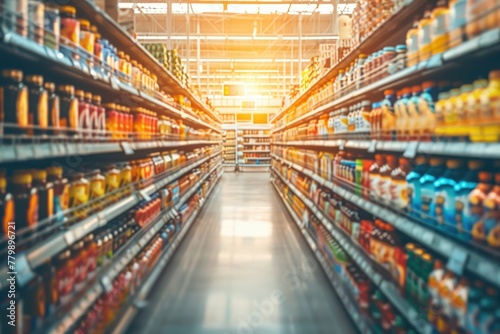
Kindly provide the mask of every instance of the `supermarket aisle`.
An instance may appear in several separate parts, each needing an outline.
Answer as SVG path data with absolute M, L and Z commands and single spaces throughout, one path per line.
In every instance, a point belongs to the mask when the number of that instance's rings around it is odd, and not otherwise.
M 147 307 L 138 314 L 129 329 L 129 333 L 172 333 L 179 334 L 210 333 L 231 334 L 298 333 L 337 333 L 346 334 L 355 333 L 354 327 L 305 242 L 282 207 L 269 181 L 269 173 L 242 174 L 225 173 L 220 185 L 154 288 Z

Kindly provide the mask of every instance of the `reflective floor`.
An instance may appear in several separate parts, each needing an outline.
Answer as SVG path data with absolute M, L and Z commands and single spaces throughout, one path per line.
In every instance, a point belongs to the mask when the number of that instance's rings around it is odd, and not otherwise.
M 318 333 L 349 334 L 357 331 L 302 237 L 286 212 L 269 181 L 269 173 L 225 173 L 212 197 L 158 281 L 148 302 L 148 306 L 139 313 L 129 328 L 129 333 L 160 333 L 188 334 L 206 333 L 239 334 L 295 333 L 299 334 Z

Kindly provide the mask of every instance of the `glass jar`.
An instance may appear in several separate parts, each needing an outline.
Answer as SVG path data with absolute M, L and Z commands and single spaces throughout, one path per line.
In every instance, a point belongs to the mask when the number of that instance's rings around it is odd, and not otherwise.
M 60 101 L 59 97 L 55 92 L 55 84 L 52 82 L 46 82 L 44 87 L 47 92 L 48 96 L 48 125 L 49 129 L 48 133 L 54 135 L 58 135 L 60 126 Z
M 48 94 L 43 85 L 43 77 L 38 75 L 26 76 L 25 80 L 29 89 L 29 104 L 28 111 L 29 125 L 35 127 L 28 130 L 28 135 L 39 134 L 44 134 L 47 132 L 48 122 Z
M 120 166 L 120 182 L 119 187 L 121 188 L 131 184 L 132 182 L 132 169 L 130 165 L 131 164 L 126 163 Z
M 33 185 L 37 190 L 39 201 L 38 219 L 41 221 L 48 218 L 53 216 L 54 208 L 54 186 L 52 182 L 47 182 L 47 172 L 44 170 L 32 170 L 31 173 L 33 180 Z
M 120 185 L 120 173 L 118 169 L 117 170 L 115 165 L 108 165 L 106 168 L 104 175 L 105 175 L 106 183 L 105 189 L 107 195 L 119 189 Z
M 14 199 L 15 209 L 16 229 L 19 230 L 25 227 L 33 227 L 37 225 L 38 221 L 39 199 L 37 189 L 32 186 L 32 174 L 28 171 L 16 170 L 12 178 L 12 191 Z
M 59 6 L 60 16 L 60 50 L 66 57 L 76 59 L 74 60 L 79 60 L 79 55 L 76 49 L 76 47 L 80 45 L 80 22 L 76 18 L 76 11 L 75 7 L 69 6 Z
M 71 208 L 75 208 L 83 205 L 88 203 L 89 199 L 89 194 L 90 186 L 89 181 L 85 178 L 83 173 L 76 172 L 70 176 L 71 183 L 70 187 L 69 206 Z M 83 210 L 77 210 L 80 212 L 77 212 L 78 217 L 84 218 L 86 215 Z
M 80 25 L 80 39 L 79 44 L 81 48 L 85 50 L 85 51 L 89 54 L 84 56 L 92 63 L 92 56 L 94 55 L 95 49 L 95 35 L 91 30 L 90 22 L 89 21 L 84 19 L 80 19 L 79 21 Z
M 104 196 L 105 194 L 105 187 L 106 179 L 101 173 L 99 169 L 96 169 L 91 172 L 90 177 L 90 191 L 89 200 L 95 200 L 100 198 Z
M 72 294 L 74 289 L 75 281 L 75 263 L 71 256 L 70 250 L 66 250 L 61 253 L 56 257 L 54 265 L 55 265 L 59 299 L 62 306 L 68 305 L 72 298 Z
M 65 130 L 68 135 L 73 136 L 78 133 L 79 125 L 79 102 L 75 95 L 75 91 L 74 86 L 68 85 L 63 85 L 56 87 L 60 98 L 60 124 Z
M 28 87 L 22 83 L 23 77 L 23 72 L 18 70 L 9 70 L 7 69 L 2 71 L 1 79 L 0 100 L 0 116 L 4 123 L 3 133 L 15 135 L 25 133 L 29 122 L 28 108 L 29 104 L 29 96 Z
M 44 35 L 45 17 L 44 19 L 45 13 L 45 6 L 43 2 L 39 0 L 28 0 L 28 20 L 30 27 L 28 30 L 28 37 L 32 40 L 41 45 L 44 45 Z

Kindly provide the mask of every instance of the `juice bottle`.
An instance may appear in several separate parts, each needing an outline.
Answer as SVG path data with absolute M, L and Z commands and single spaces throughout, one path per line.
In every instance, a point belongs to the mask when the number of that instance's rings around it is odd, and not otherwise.
M 44 170 L 32 170 L 31 173 L 33 180 L 33 185 L 37 190 L 39 198 L 39 202 L 38 219 L 41 221 L 52 216 L 54 212 L 54 186 L 52 182 L 47 182 L 47 172 Z
M 85 137 L 89 136 L 88 127 L 90 115 L 90 105 L 85 98 L 85 92 L 82 90 L 76 90 L 75 95 L 78 99 L 78 115 L 79 117 L 78 122 L 80 134 L 84 137 Z
M 445 273 L 444 277 L 441 282 L 439 289 L 439 294 L 441 302 L 441 306 L 437 321 L 437 328 L 440 333 L 446 333 L 450 330 L 451 320 L 453 315 L 452 312 L 452 304 L 453 292 L 456 288 L 457 284 L 457 278 L 455 274 L 449 271 Z
M 483 214 L 482 219 L 474 224 L 472 233 L 475 240 L 482 242 L 487 242 L 490 247 L 500 248 L 500 173 L 496 173 L 494 178 L 495 184 L 483 201 Z
M 90 190 L 89 181 L 85 178 L 83 173 L 76 172 L 70 176 L 71 182 L 70 188 L 69 205 L 70 208 L 76 208 L 88 203 L 89 199 Z M 79 208 L 75 213 L 75 216 L 81 219 L 85 218 L 87 215 L 86 209 Z
M 406 140 L 408 133 L 410 124 L 408 114 L 408 102 L 412 95 L 411 88 L 406 87 L 401 90 L 401 98 L 399 101 L 399 112 L 400 113 L 396 114 L 398 124 L 399 132 L 399 140 Z
M 486 293 L 485 287 L 482 281 L 478 280 L 475 280 L 470 287 L 467 300 L 466 321 L 465 328 L 471 333 L 479 333 L 480 330 L 479 325 L 480 327 L 479 319 L 480 303 Z
M 403 94 L 402 95 L 402 90 L 398 90 L 396 93 L 396 101 L 394 104 L 395 124 L 395 129 L 398 140 L 400 140 L 401 136 L 401 121 L 402 119 L 400 115 L 401 114 L 400 109 L 401 101 Z
M 407 52 L 407 63 L 408 67 L 416 66 L 419 62 L 419 29 L 418 31 L 419 22 L 418 18 L 415 18 L 412 28 L 407 32 L 406 39 L 406 43 L 408 51 Z
M 447 135 L 446 110 L 446 104 L 449 97 L 449 92 L 441 92 L 438 96 L 438 100 L 435 105 L 436 128 L 435 134 L 439 138 Z
M 380 169 L 380 173 L 379 190 L 381 197 L 382 201 L 387 204 L 390 204 L 392 199 L 391 192 L 391 186 L 392 182 L 391 175 L 392 171 L 396 169 L 398 165 L 397 162 L 396 157 L 392 155 L 386 155 L 386 163 Z
M 497 124 L 500 120 L 500 70 L 490 71 L 489 78 L 489 83 L 487 88 L 483 90 L 480 99 L 480 118 L 483 123 L 482 130 L 482 140 L 486 142 L 497 142 L 500 137 L 500 128 Z
M 38 75 L 29 75 L 25 77 L 25 80 L 29 89 L 29 112 L 28 117 L 30 126 L 34 126 L 36 128 L 28 130 L 28 134 L 32 135 L 35 134 L 44 134 L 47 132 L 48 122 L 48 94 L 43 85 L 43 77 Z
M 448 49 L 449 39 L 449 34 L 450 22 L 448 2 L 447 0 L 439 0 L 436 6 L 432 12 L 432 19 L 431 36 L 432 40 L 431 45 L 432 55 L 436 55 L 444 52 Z
M 428 311 L 427 320 L 436 327 L 437 324 L 437 320 L 439 313 L 441 309 L 441 301 L 439 293 L 439 289 L 445 274 L 444 264 L 441 260 L 435 259 L 433 269 L 429 276 L 428 283 L 428 290 L 429 294 L 428 305 Z
M 69 194 L 70 190 L 67 178 L 63 178 L 63 171 L 62 167 L 55 166 L 47 168 L 47 181 L 54 184 L 54 214 L 58 218 L 55 220 L 59 222 L 65 219 L 63 213 L 69 208 Z
M 431 208 L 431 215 L 437 220 L 438 228 L 454 234 L 458 234 L 455 224 L 455 215 L 456 211 L 455 208 L 457 195 L 455 189 L 464 174 L 463 161 L 454 159 L 446 160 L 446 172 L 434 182 L 435 195 L 435 199 Z
M 369 175 L 370 183 L 370 194 L 372 198 L 378 199 L 381 197 L 380 184 L 381 177 L 380 176 L 380 171 L 381 167 L 385 164 L 385 158 L 382 154 L 378 154 L 376 155 L 375 156 L 375 161 L 370 168 L 370 177 Z
M 455 103 L 455 107 L 457 116 L 457 136 L 462 139 L 468 139 L 470 123 L 470 116 L 471 112 L 469 111 L 467 102 L 470 94 L 472 94 L 473 86 L 469 84 L 465 84 L 460 87 L 460 96 L 456 99 Z
M 412 95 L 408 102 L 407 106 L 408 116 L 408 125 L 409 133 L 410 140 L 416 140 L 420 135 L 418 129 L 415 125 L 417 121 L 418 121 L 420 117 L 419 106 L 421 90 L 421 86 L 417 85 L 412 87 Z
M 114 139 L 120 138 L 120 134 L 118 133 L 119 129 L 118 123 L 119 121 L 119 112 L 117 111 L 116 106 L 114 103 L 110 103 L 104 105 L 106 111 L 105 113 L 106 125 L 106 129 L 107 135 Z
M 79 54 L 75 51 L 77 46 L 79 46 L 80 42 L 80 22 L 76 18 L 76 11 L 75 7 L 69 6 L 61 6 L 59 9 L 61 18 L 60 23 L 60 49 L 63 54 L 67 57 L 71 59 L 79 60 Z
M 60 123 L 61 127 L 65 130 L 67 134 L 72 135 L 76 135 L 79 128 L 79 109 L 78 100 L 75 96 L 75 90 L 74 86 L 68 85 L 62 85 L 56 87 L 60 98 Z
M 420 133 L 420 136 L 425 140 L 429 140 L 431 136 L 435 133 L 436 123 L 435 108 L 435 104 L 437 100 L 438 90 L 436 83 L 431 81 L 423 82 L 422 89 L 423 87 L 422 93 L 419 98 L 418 108 L 419 112 L 419 119 L 417 122 L 417 128 Z
M 469 170 L 455 187 L 455 192 L 456 196 L 455 201 L 455 210 L 456 210 L 454 219 L 456 227 L 459 233 L 459 237 L 465 240 L 469 240 L 472 226 L 473 223 L 480 219 L 481 215 L 477 216 L 475 205 L 470 202 L 469 197 L 472 195 L 475 199 L 478 195 L 473 195 L 473 193 L 480 182 L 491 183 L 491 173 L 481 173 L 481 170 L 485 167 L 483 162 L 476 160 L 469 160 L 467 164 Z M 483 199 L 487 194 L 481 191 L 480 194 L 483 194 Z M 473 202 L 478 203 L 477 199 Z M 481 181 L 480 174 L 482 177 L 482 181 Z
M 432 44 L 432 35 L 431 31 L 432 25 L 432 12 L 430 7 L 428 6 L 425 11 L 423 17 L 419 22 L 418 29 L 418 41 L 419 49 L 418 53 L 419 57 L 419 61 L 422 62 L 427 60 L 431 57 L 432 51 L 431 42 Z
M 48 125 L 51 129 L 49 133 L 54 135 L 58 135 L 59 133 L 58 129 L 60 128 L 60 103 L 59 96 L 55 92 L 55 84 L 52 82 L 46 82 L 44 86 L 48 94 Z
M 10 70 L 6 69 L 1 72 L 0 91 L 0 118 L 4 124 L 3 134 L 8 134 L 17 135 L 22 133 L 26 133 L 27 127 L 29 124 L 29 94 L 28 87 L 23 84 L 23 72 L 19 70 Z
M 485 89 L 488 85 L 488 80 L 481 79 L 474 81 L 473 86 L 473 93 L 469 94 L 467 102 L 469 115 L 469 125 L 470 123 L 469 132 L 470 140 L 474 142 L 482 141 L 481 116 L 482 115 L 481 108 L 481 98 Z
M 6 175 L 4 169 L 0 169 L 0 208 L 1 230 L 3 236 L 7 237 L 9 234 L 9 223 L 14 222 L 14 213 L 15 215 L 14 201 L 13 197 L 11 193 L 7 191 L 7 180 Z M 14 225 L 15 224 L 11 224 L 10 230 L 13 231 Z
M 435 221 L 434 213 L 432 210 L 435 206 L 434 202 L 436 194 L 436 191 L 434 185 L 435 181 L 443 174 L 446 168 L 445 167 L 443 159 L 433 157 L 430 160 L 430 166 L 424 175 L 420 178 L 421 200 L 421 210 L 419 216 L 421 219 Z
M 461 92 L 459 88 L 455 88 L 450 90 L 448 99 L 446 100 L 445 109 L 445 123 L 447 128 L 446 132 L 449 137 L 455 137 L 459 134 L 458 127 L 458 118 L 456 106 L 456 103 L 460 96 Z
M 421 209 L 421 188 L 420 179 L 425 173 L 429 167 L 427 163 L 427 159 L 422 156 L 418 156 L 415 160 L 415 168 L 409 172 L 406 179 L 407 185 L 408 209 L 412 216 L 419 216 Z
M 391 187 L 390 191 L 391 201 L 398 209 L 406 209 L 409 203 L 408 190 L 407 192 L 408 187 L 407 178 L 411 168 L 410 162 L 404 158 L 399 158 L 399 166 L 391 172 Z
M 452 294 L 451 302 L 452 306 L 452 313 L 451 334 L 458 334 L 462 332 L 465 327 L 466 319 L 467 307 L 467 303 L 469 288 L 469 283 L 466 277 L 462 277 L 454 290 Z
M 19 230 L 25 227 L 33 227 L 37 225 L 38 221 L 38 211 L 39 201 L 37 189 L 32 186 L 32 177 L 30 171 L 16 170 L 12 178 L 12 191 L 14 199 L 16 225 L 16 229 Z
M 386 90 L 384 92 L 385 98 L 382 102 L 381 107 L 381 126 L 382 138 L 385 140 L 394 140 L 395 134 L 394 134 L 396 122 L 395 118 L 394 109 L 394 104 L 396 100 L 395 90 Z

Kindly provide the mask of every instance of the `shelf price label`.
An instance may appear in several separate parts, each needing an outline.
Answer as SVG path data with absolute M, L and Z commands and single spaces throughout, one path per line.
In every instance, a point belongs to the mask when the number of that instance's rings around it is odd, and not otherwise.
M 121 142 L 120 145 L 122 147 L 123 151 L 126 155 L 131 155 L 135 154 L 134 150 L 132 148 L 130 143 L 126 142 Z
M 447 269 L 448 269 L 458 275 L 461 276 L 462 274 L 468 259 L 468 253 L 462 249 L 460 248 L 455 248 L 452 252 L 447 264 Z

